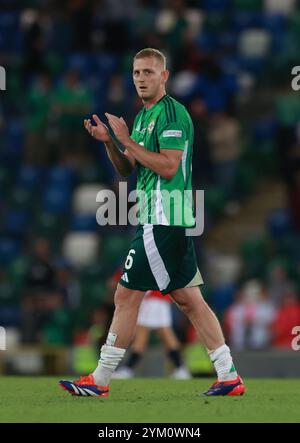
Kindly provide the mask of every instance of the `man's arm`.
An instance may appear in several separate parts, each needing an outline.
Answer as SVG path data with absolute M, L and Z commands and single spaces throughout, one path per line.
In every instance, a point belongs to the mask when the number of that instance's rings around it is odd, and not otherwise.
M 164 178 L 170 180 L 176 173 L 178 169 L 182 156 L 183 151 L 175 149 L 161 149 L 159 153 L 149 151 L 143 147 L 132 140 L 129 140 L 125 146 L 129 153 L 140 163 L 144 166 L 150 169 Z
M 114 166 L 117 171 L 121 176 L 125 177 L 131 174 L 135 167 L 135 160 L 130 153 L 126 152 L 122 153 L 114 143 L 111 138 L 109 142 L 104 142 L 108 157 Z
M 126 149 L 126 150 L 133 158 L 144 166 L 152 170 L 169 181 L 177 172 L 182 155 L 182 151 L 177 149 L 161 149 L 160 153 L 151 152 L 146 149 L 132 140 L 130 138 L 127 126 L 123 118 L 119 118 L 106 113 L 110 125 L 118 139 Z
M 91 120 L 84 120 L 84 125 L 87 130 L 95 139 L 104 143 L 108 156 L 118 173 L 122 176 L 128 176 L 132 172 L 135 167 L 135 160 L 130 153 L 125 151 L 124 153 L 119 150 L 109 133 L 108 129 L 104 123 L 102 123 L 98 116 L 94 113 L 93 118 L 97 126 L 92 125 Z

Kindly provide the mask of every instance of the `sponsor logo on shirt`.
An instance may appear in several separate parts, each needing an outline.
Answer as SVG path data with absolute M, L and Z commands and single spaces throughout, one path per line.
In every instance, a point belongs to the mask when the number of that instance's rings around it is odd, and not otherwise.
M 182 131 L 180 130 L 166 130 L 165 132 L 164 130 L 162 135 L 164 138 L 169 137 L 182 137 Z

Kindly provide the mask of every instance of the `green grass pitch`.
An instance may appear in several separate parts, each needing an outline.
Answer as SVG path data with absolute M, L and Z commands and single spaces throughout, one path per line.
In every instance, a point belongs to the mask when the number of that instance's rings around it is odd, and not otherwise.
M 0 422 L 45 423 L 55 422 L 60 423 L 66 422 L 123 423 L 172 423 L 239 422 L 300 422 L 300 380 L 280 379 L 246 379 L 247 393 L 241 397 L 227 397 L 205 398 L 198 395 L 212 383 L 214 379 L 195 379 L 186 381 L 165 379 L 146 379 L 118 380 L 112 381 L 110 394 L 109 398 L 89 398 L 73 397 L 57 385 L 59 377 L 23 377 L 1 376 L 0 381 Z

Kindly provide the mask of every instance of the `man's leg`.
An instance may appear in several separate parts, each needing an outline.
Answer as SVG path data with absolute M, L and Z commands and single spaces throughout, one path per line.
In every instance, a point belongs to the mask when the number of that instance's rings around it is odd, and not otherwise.
M 170 326 L 162 327 L 157 329 L 156 331 L 158 335 L 166 350 L 168 356 L 174 366 L 175 369 L 172 375 L 173 378 L 182 379 L 187 379 L 191 378 L 189 371 L 185 367 L 183 361 L 181 350 L 181 346 L 173 330 Z
M 143 326 L 137 325 L 134 339 L 131 345 L 131 351 L 128 359 L 125 365 L 120 367 L 112 376 L 113 379 L 126 379 L 134 377 L 134 372 L 136 367 L 140 361 L 147 347 L 149 338 L 150 330 L 149 328 Z
M 100 386 L 106 386 L 109 384 L 112 374 L 121 361 L 125 354 L 126 349 L 130 344 L 134 336 L 139 308 L 145 292 L 128 289 L 119 284 L 118 284 L 114 299 L 115 305 L 115 309 L 113 318 L 107 339 L 106 344 L 102 346 L 99 363 L 93 374 L 95 383 Z
M 169 358 L 173 364 L 175 368 L 179 368 L 183 366 L 181 353 L 180 348 L 180 344 L 175 334 L 171 328 L 172 327 L 161 327 L 156 330 L 157 333 L 161 341 L 165 348 Z
M 149 328 L 144 326 L 138 325 L 136 329 L 136 333 L 131 347 L 132 351 L 139 354 L 143 354 L 145 351 L 147 347 L 149 338 L 150 330 Z
M 197 286 L 196 287 L 182 288 L 171 292 L 171 297 L 179 307 L 188 317 L 198 333 L 201 341 L 206 347 L 217 373 L 219 381 L 224 382 L 231 381 L 237 379 L 237 373 L 233 364 L 229 347 L 226 345 L 220 324 L 216 316 L 204 300 L 200 292 L 200 288 Z
M 167 326 L 168 327 L 161 327 L 156 330 L 157 333 L 159 337 L 167 351 L 174 350 L 179 350 L 180 348 L 180 344 L 176 336 L 171 327 Z
M 136 326 L 138 312 L 140 304 L 143 298 L 144 292 L 140 291 L 131 290 L 119 285 L 118 286 L 115 295 L 115 310 L 111 326 L 107 337 L 106 344 L 101 347 L 100 359 L 97 367 L 93 373 L 86 376 L 82 376 L 79 380 L 74 381 L 64 380 L 60 380 L 59 385 L 73 395 L 82 396 L 107 397 L 109 394 L 109 384 L 113 373 L 123 358 L 126 351 L 134 335 Z

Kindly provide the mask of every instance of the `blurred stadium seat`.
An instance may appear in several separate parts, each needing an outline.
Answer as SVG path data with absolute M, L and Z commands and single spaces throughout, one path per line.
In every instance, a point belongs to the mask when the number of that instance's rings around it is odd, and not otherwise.
M 60 214 L 65 213 L 69 210 L 71 202 L 71 195 L 70 190 L 59 185 L 55 185 L 45 189 L 43 197 L 43 209 L 49 213 Z
M 249 29 L 241 33 L 239 41 L 239 50 L 242 57 L 254 58 L 265 57 L 270 49 L 271 43 L 271 34 L 264 30 L 253 29 Z
M 17 181 L 17 185 L 19 188 L 32 189 L 33 189 L 40 185 L 43 173 L 44 173 L 43 169 L 41 167 L 30 165 L 21 165 L 18 176 Z
M 292 224 L 291 215 L 289 210 L 287 209 L 280 209 L 273 211 L 269 216 L 268 222 L 268 226 L 270 234 L 275 238 L 281 237 L 282 236 L 291 232 Z
M 106 189 L 104 185 L 100 183 L 88 184 L 78 186 L 74 192 L 73 197 L 73 209 L 75 213 L 86 214 L 93 214 L 94 216 L 100 204 L 96 202 L 96 197 L 99 191 Z
M 5 265 L 4 266 L 9 264 L 20 255 L 20 244 L 18 240 L 14 238 L 10 237 L 0 237 L 0 261 L 1 265 Z
M 71 232 L 64 238 L 62 250 L 64 256 L 70 260 L 72 264 L 79 267 L 86 266 L 95 262 L 96 258 L 98 257 L 101 241 L 100 237 L 95 234 L 91 233 L 77 233 Z
M 71 227 L 72 231 L 85 232 L 96 232 L 98 228 L 97 221 L 95 215 L 95 213 L 88 214 L 84 214 L 80 213 L 82 214 L 74 214 L 71 220 Z

